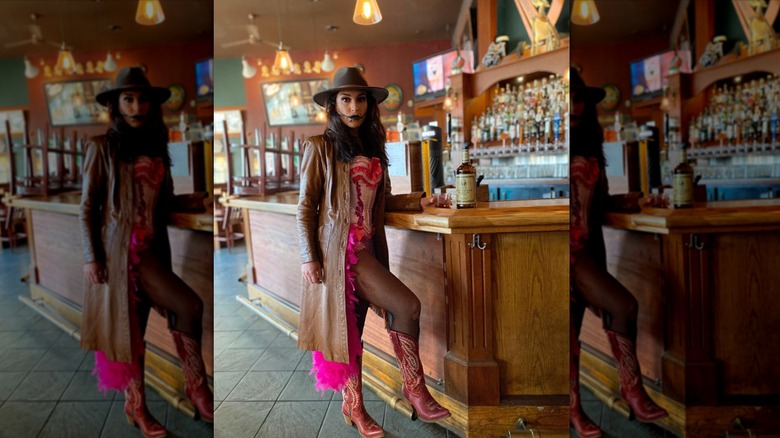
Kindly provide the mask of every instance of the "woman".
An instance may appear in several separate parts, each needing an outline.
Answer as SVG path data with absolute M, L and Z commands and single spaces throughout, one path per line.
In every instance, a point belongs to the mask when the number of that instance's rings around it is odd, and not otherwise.
M 580 437 L 601 437 L 601 430 L 582 410 L 579 392 L 579 344 L 578 339 L 586 307 L 590 308 L 602 320 L 619 373 L 621 395 L 629 405 L 635 417 L 642 422 L 649 422 L 668 416 L 667 412 L 650 399 L 642 384 L 642 377 L 636 353 L 638 303 L 631 293 L 612 276 L 607 271 L 605 246 L 601 229 L 603 218 L 609 200 L 603 149 L 603 132 L 597 120 L 596 104 L 603 99 L 605 93 L 601 88 L 587 87 L 576 70 L 571 69 L 571 86 L 572 106 L 570 124 L 572 129 L 571 145 L 571 304 L 570 420 Z
M 343 390 L 342 412 L 348 425 L 354 423 L 362 437 L 382 437 L 385 431 L 365 412 L 362 397 L 361 362 L 362 348 L 360 338 L 369 304 L 384 315 L 403 378 L 403 393 L 423 421 L 433 422 L 451 414 L 437 403 L 427 390 L 418 350 L 420 300 L 388 270 L 387 245 L 384 230 L 384 212 L 392 210 L 418 211 L 434 202 L 422 194 L 392 195 L 387 169 L 388 161 L 384 146 L 385 130 L 380 121 L 378 105 L 389 95 L 384 88 L 368 86 L 360 71 L 353 67 L 343 67 L 334 74 L 333 87 L 314 96 L 314 100 L 328 111 L 328 124 L 324 135 L 312 137 L 305 143 L 301 171 L 301 185 L 297 216 L 304 283 L 300 319 L 299 348 L 313 351 L 313 368 L 319 389 Z
M 213 397 L 207 383 L 200 343 L 203 303 L 194 291 L 172 272 L 167 227 L 169 208 L 174 199 L 167 142 L 168 136 L 160 106 L 170 95 L 169 89 L 152 87 L 141 69 L 133 67 L 119 70 L 114 87 L 97 95 L 96 100 L 108 108 L 111 121 L 107 134 L 90 139 L 86 150 L 80 218 L 87 284 L 83 309 L 81 339 L 81 348 L 96 351 L 94 372 L 98 377 L 98 388 L 125 391 L 125 412 L 130 423 L 137 425 L 145 437 L 165 437 L 166 430 L 147 410 L 144 392 L 144 335 L 149 312 L 153 306 L 166 317 L 183 367 L 186 383 L 186 392 L 204 421 L 213 422 Z

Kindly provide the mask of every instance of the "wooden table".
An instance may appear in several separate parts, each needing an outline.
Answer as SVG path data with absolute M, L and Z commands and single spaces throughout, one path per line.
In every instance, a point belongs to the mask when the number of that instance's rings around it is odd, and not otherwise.
M 47 197 L 17 197 L 10 200 L 10 206 L 25 209 L 31 259 L 29 271 L 30 296 L 20 296 L 21 300 L 74 337 L 78 338 L 85 286 L 79 216 L 80 192 L 69 192 Z M 199 294 L 204 304 L 202 351 L 208 374 L 213 374 L 213 277 L 212 212 L 199 214 L 174 213 L 168 228 L 174 272 Z M 151 312 L 145 339 L 147 343 L 146 368 L 147 382 L 172 404 L 192 416 L 195 411 L 184 393 L 184 378 L 166 320 L 155 312 Z
M 479 204 L 477 209 L 433 209 L 420 213 L 387 213 L 386 220 L 391 271 L 416 293 L 422 304 L 420 345 L 430 391 L 453 415 L 439 424 L 468 437 L 505 436 L 511 429 L 515 437 L 522 433 L 514 428 L 519 418 L 543 436 L 568 436 L 568 344 L 569 222 L 568 199 L 536 201 L 517 201 Z M 271 196 L 228 199 L 227 205 L 243 209 L 248 251 L 247 275 L 248 298 L 238 298 L 292 337 L 297 337 L 299 304 L 302 289 L 296 219 L 298 193 L 288 193 Z M 383 321 L 370 312 L 365 331 L 364 383 L 397 410 L 410 416 L 410 407 L 401 394 L 401 379 Z
M 780 431 L 780 317 L 780 201 L 775 200 L 713 202 L 697 205 L 691 209 L 648 209 L 636 214 L 608 214 L 604 231 L 610 272 L 633 293 L 639 302 L 639 321 L 638 354 L 647 387 L 652 388 L 651 394 L 671 415 L 659 424 L 685 437 L 739 435 L 738 421 L 757 434 Z M 617 392 L 618 380 L 611 353 L 600 321 L 588 312 L 581 337 L 583 343 L 582 382 L 609 404 L 627 415 L 627 408 Z

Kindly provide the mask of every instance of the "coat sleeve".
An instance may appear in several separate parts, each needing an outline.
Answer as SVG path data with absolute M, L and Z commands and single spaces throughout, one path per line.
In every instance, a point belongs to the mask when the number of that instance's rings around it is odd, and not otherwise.
M 425 192 L 413 192 L 409 194 L 392 195 L 391 179 L 388 175 L 387 168 L 384 168 L 385 211 L 422 211 L 422 208 L 420 204 L 420 199 L 425 196 Z
M 101 219 L 103 215 L 104 203 L 106 199 L 108 166 L 107 145 L 103 142 L 92 139 L 87 143 L 83 171 L 83 181 L 79 216 L 82 240 L 84 264 L 95 262 L 105 263 L 105 254 L 101 237 Z
M 326 164 L 323 154 L 323 144 L 314 141 L 310 138 L 303 145 L 304 151 L 301 166 L 301 176 L 299 198 L 296 218 L 299 237 L 301 264 L 319 260 L 317 251 L 317 231 L 320 199 L 322 198 Z

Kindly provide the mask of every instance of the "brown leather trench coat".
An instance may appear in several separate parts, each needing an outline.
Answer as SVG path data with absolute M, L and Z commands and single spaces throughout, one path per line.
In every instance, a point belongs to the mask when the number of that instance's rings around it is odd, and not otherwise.
M 298 344 L 299 349 L 320 351 L 328 361 L 348 363 L 347 330 L 345 295 L 345 259 L 350 220 L 350 164 L 337 160 L 334 156 L 333 146 L 322 135 L 309 138 L 304 144 L 304 149 L 297 216 L 301 262 L 319 261 L 323 268 L 323 283 L 311 284 L 303 279 Z M 374 226 L 373 245 L 376 259 L 385 266 L 388 267 L 388 254 L 384 224 L 384 212 L 401 210 L 420 211 L 421 192 L 403 195 L 392 195 L 387 168 L 383 168 L 384 182 L 379 186 L 373 209 Z
M 99 284 L 86 284 L 82 314 L 81 338 L 80 345 L 84 350 L 102 350 L 111 361 L 132 362 L 130 321 L 128 295 L 128 252 L 133 221 L 133 163 L 117 160 L 118 145 L 109 142 L 106 136 L 93 137 L 86 145 L 80 216 L 84 264 L 101 261 L 107 269 L 106 282 Z M 173 190 L 170 168 L 166 167 L 154 217 L 155 225 L 154 240 L 151 248 L 170 268 L 170 247 L 167 232 L 168 213 L 167 208 L 172 202 Z

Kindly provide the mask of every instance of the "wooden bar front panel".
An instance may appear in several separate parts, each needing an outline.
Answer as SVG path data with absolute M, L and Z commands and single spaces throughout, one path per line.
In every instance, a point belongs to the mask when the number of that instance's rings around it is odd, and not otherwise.
M 37 283 L 80 308 L 82 308 L 85 285 L 80 227 L 78 216 L 38 210 L 27 209 L 27 214 L 32 215 L 32 222 L 35 247 L 34 251 L 36 259 L 33 263 L 36 267 L 38 279 Z M 34 277 L 31 272 L 31 283 L 36 283 Z
M 297 228 L 296 219 L 293 215 L 255 210 L 244 210 L 249 216 L 252 249 L 251 253 L 255 276 L 254 283 L 275 295 L 299 309 L 302 286 L 300 250 Z
M 568 256 L 569 234 L 564 232 L 497 234 L 493 240 L 494 249 L 493 260 L 495 300 L 495 355 L 501 371 L 501 396 L 568 394 L 569 386 L 568 362 L 569 352 L 569 320 L 568 316 L 569 294 L 569 261 Z

